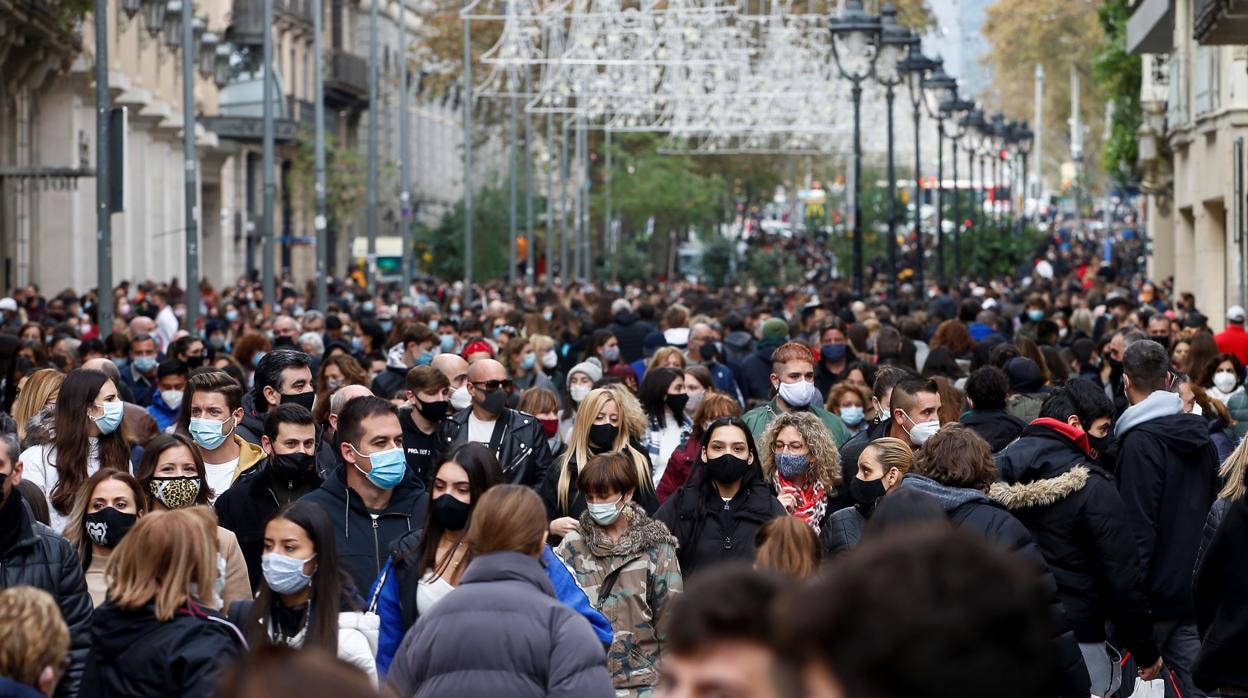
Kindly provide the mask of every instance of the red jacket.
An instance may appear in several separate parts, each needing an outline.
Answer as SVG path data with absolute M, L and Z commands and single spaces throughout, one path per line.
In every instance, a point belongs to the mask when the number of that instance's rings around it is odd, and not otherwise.
M 1228 323 L 1226 329 L 1215 336 L 1215 342 L 1220 352 L 1234 354 L 1243 363 L 1248 363 L 1248 334 L 1242 326 Z
M 694 465 L 699 461 L 701 447 L 699 441 L 689 437 L 683 447 L 674 451 L 670 457 L 663 476 L 657 486 L 657 495 L 659 502 L 663 502 L 685 484 L 688 479 Z

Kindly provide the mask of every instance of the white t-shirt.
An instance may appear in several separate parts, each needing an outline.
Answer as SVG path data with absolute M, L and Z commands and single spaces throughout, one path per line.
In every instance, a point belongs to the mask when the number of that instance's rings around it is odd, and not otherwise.
M 62 515 L 52 506 L 51 494 L 59 482 L 59 473 L 56 467 L 56 452 L 52 443 L 31 446 L 20 454 L 19 459 L 23 466 L 23 479 L 32 482 L 42 491 L 48 504 L 51 527 L 58 533 L 62 533 L 68 521 L 68 515 Z M 99 458 L 98 441 L 96 437 L 89 437 L 90 447 L 86 474 L 88 478 L 99 470 Z
M 230 461 L 219 464 L 213 464 L 205 463 L 205 475 L 208 485 L 214 491 L 210 501 L 214 501 L 232 485 L 239 462 L 239 457 Z
M 435 576 L 431 571 L 418 582 L 417 597 L 418 614 L 423 616 L 439 601 L 456 588 L 440 576 Z
M 664 424 L 662 429 L 657 432 L 659 448 L 658 460 L 652 464 L 653 468 L 653 480 L 656 484 L 661 481 L 672 453 L 680 446 L 681 436 L 681 424 L 673 418 L 665 408 L 664 413 Z
M 468 441 L 481 443 L 488 446 L 491 440 L 497 420 L 483 421 L 476 418 L 474 414 L 470 413 L 468 422 L 469 432 Z

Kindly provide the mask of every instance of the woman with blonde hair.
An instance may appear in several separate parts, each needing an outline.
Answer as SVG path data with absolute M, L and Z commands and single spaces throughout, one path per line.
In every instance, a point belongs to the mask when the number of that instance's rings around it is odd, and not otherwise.
M 4 627 L 5 639 L 0 644 L 0 696 L 23 696 L 27 695 L 52 696 L 57 684 L 64 672 L 70 644 L 68 628 L 53 597 L 46 591 L 29 586 L 15 586 L 0 591 L 0 627 Z
M 666 346 L 658 349 L 654 354 L 646 365 L 646 374 L 657 368 L 669 368 L 678 369 L 683 371 L 687 365 L 685 357 L 681 350 L 677 347 L 671 346 Z
M 187 509 L 150 513 L 137 522 L 111 556 L 106 572 L 109 581 L 108 600 L 94 611 L 92 644 L 80 696 L 215 696 L 218 672 L 222 666 L 247 648 L 240 631 L 217 612 L 205 607 L 203 602 L 220 593 L 215 514 L 206 506 Z
M 488 489 L 473 508 L 467 539 L 474 555 L 458 585 L 417 621 L 404 638 L 387 678 L 392 688 L 399 696 L 540 696 L 557 695 L 609 698 L 615 695 L 602 647 L 587 621 L 551 595 L 549 579 L 540 561 L 547 532 L 542 501 L 527 486 L 501 485 Z
M 645 453 L 635 445 L 645 430 L 645 419 L 638 403 L 624 387 L 595 389 L 582 401 L 567 442 L 567 449 L 557 466 L 549 469 L 539 491 L 546 506 L 550 537 L 559 539 L 577 527 L 580 514 L 586 510 L 585 499 L 577 489 L 578 472 L 596 455 L 617 451 L 627 455 L 637 473 L 639 485 L 635 499 L 647 513 L 652 513 L 659 507 L 651 474 L 651 464 Z
M 146 502 L 139 482 L 128 473 L 104 468 L 91 476 L 82 486 L 76 499 L 63 535 L 73 545 L 83 566 L 87 587 L 93 603 L 97 608 L 105 601 L 107 590 L 105 570 L 113 551 L 137 521 L 147 511 Z
M 755 568 L 773 570 L 801 582 L 814 575 L 821 561 L 822 551 L 818 537 L 810 526 L 805 525 L 796 517 L 791 516 L 771 519 L 755 535 Z
M 1245 498 L 1248 493 L 1248 439 L 1243 439 L 1219 468 L 1219 477 L 1224 484 L 1207 515 L 1196 560 L 1195 569 L 1199 570 L 1203 556 L 1232 503 Z
M 828 517 L 828 501 L 838 493 L 841 482 L 840 460 L 835 440 L 819 418 L 810 412 L 791 411 L 778 414 L 767 427 L 761 438 L 762 468 L 764 480 L 789 514 L 802 520 L 818 534 Z
M 827 525 L 821 533 L 820 538 L 824 551 L 833 555 L 846 552 L 856 546 L 868 521 L 880 499 L 900 484 L 912 466 L 913 454 L 908 445 L 900 439 L 885 437 L 870 442 L 859 456 L 857 472 L 849 484 L 849 492 L 853 505 L 834 512 L 828 519 Z
M 17 425 L 17 434 L 20 443 L 25 447 L 28 429 L 32 427 L 32 420 L 47 408 L 55 406 L 60 388 L 66 376 L 55 369 L 41 369 L 31 374 L 23 383 L 13 408 L 13 417 Z

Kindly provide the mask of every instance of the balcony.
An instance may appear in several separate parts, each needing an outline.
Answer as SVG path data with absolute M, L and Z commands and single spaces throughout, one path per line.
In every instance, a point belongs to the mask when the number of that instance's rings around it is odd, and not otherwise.
M 327 73 L 325 77 L 326 102 L 348 107 L 359 107 L 367 101 L 368 87 L 368 62 L 364 58 L 342 50 L 332 50 L 329 56 Z
M 313 102 L 294 98 L 287 96 L 287 112 L 288 118 L 295 122 L 301 127 L 314 128 L 315 124 L 315 105 Z
M 275 13 L 286 16 L 310 27 L 313 23 L 312 6 L 311 0 L 273 0 L 273 6 Z
M 1173 46 L 1174 16 L 1174 0 L 1134 0 L 1127 26 L 1126 47 L 1129 53 L 1136 55 L 1147 53 L 1169 53 Z
M 1237 45 L 1244 44 L 1248 35 L 1248 0 L 1193 0 L 1194 39 L 1201 45 Z

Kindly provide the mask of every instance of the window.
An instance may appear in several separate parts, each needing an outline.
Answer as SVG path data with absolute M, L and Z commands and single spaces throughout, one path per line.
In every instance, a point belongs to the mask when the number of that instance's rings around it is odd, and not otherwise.
M 1221 47 L 1215 46 L 1197 45 L 1193 60 L 1194 64 L 1193 99 L 1193 115 L 1197 117 L 1218 110 L 1220 106 L 1220 94 L 1219 89 L 1220 75 L 1219 62 Z

